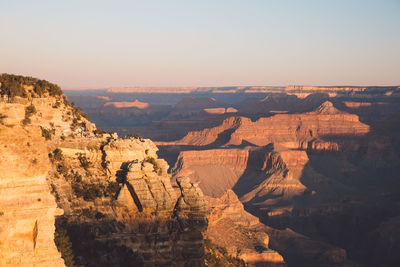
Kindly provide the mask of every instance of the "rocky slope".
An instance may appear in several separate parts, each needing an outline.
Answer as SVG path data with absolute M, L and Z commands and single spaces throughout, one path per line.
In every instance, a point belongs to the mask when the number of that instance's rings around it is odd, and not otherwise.
M 210 213 L 208 216 L 209 225 L 206 232 L 206 237 L 218 246 L 225 247 L 230 255 L 244 259 L 247 262 L 260 266 L 285 266 L 285 262 L 281 255 L 275 251 L 269 249 L 269 235 L 265 232 L 257 229 L 263 227 L 258 218 L 248 213 L 244 210 L 243 205 L 232 190 L 228 190 L 224 195 L 219 198 L 213 198 L 207 197 L 207 201 L 210 208 Z
M 205 236 L 217 245 L 225 247 L 228 254 L 242 258 L 256 266 L 291 266 L 358 266 L 347 259 L 346 251 L 340 247 L 334 246 L 322 241 L 312 239 L 306 236 L 297 233 L 290 229 L 274 229 L 260 222 L 258 218 L 245 211 L 243 205 L 233 191 L 227 189 L 227 192 L 219 198 L 206 197 L 210 210 L 208 217 L 209 223 Z M 278 249 L 280 253 L 276 252 Z
M 219 126 L 201 131 L 191 132 L 186 136 L 180 140 L 173 142 L 157 143 L 161 145 L 189 145 L 214 147 L 223 145 L 226 146 L 230 145 L 235 146 L 246 144 L 258 146 L 264 146 L 274 142 L 276 147 L 281 147 L 285 149 L 291 149 L 334 150 L 345 149 L 348 147 L 335 142 L 335 137 L 340 140 L 344 136 L 356 137 L 364 135 L 369 132 L 369 126 L 360 122 L 357 115 L 346 113 L 336 109 L 331 102 L 327 101 L 322 104 L 314 111 L 306 113 L 296 114 L 279 114 L 265 118 L 261 118 L 254 122 L 245 117 L 231 117 L 225 120 Z
M 300 265 L 307 266 L 314 261 L 313 265 L 337 264 L 341 266 L 349 264 L 347 257 L 358 262 L 367 263 L 373 254 L 368 253 L 373 245 L 362 246 L 358 243 L 371 244 L 367 236 L 386 239 L 388 235 L 382 232 L 382 228 L 378 228 L 385 220 L 399 214 L 398 201 L 392 197 L 398 193 L 399 184 L 396 178 L 400 165 L 397 140 L 392 133 L 398 129 L 394 126 L 387 129 L 389 122 L 375 123 L 371 126 L 361 122 L 358 115 L 345 112 L 338 109 L 330 102 L 325 102 L 313 111 L 296 114 L 280 114 L 252 121 L 244 117 L 231 117 L 223 121 L 221 125 L 201 131 L 191 132 L 180 140 L 173 142 L 159 142 L 163 155 L 170 155 L 167 159 L 176 165 L 172 169 L 172 175 L 187 175 L 197 182 L 206 194 L 213 197 L 220 197 L 230 188 L 237 194 L 247 210 L 259 218 L 264 223 L 275 228 L 269 232 L 272 248 L 282 254 L 289 265 Z M 293 236 L 312 242 L 323 241 L 325 245 L 316 245 L 323 249 L 318 252 L 327 262 L 321 263 L 317 256 L 306 256 L 293 249 L 288 249 Z M 288 227 L 294 231 L 279 232 Z M 394 262 L 396 257 L 389 257 L 388 262 Z M 296 241 L 299 247 L 308 245 Z M 380 258 L 374 254 L 375 263 Z
M 16 76 L 1 85 L 1 89 L 21 88 L 9 101 L 0 103 L 0 147 L 1 151 L 0 186 L 1 193 L 0 198 L 0 264 L 7 265 L 63 266 L 63 260 L 69 266 L 157 266 L 202 266 L 204 254 L 202 233 L 207 227 L 205 200 L 199 187 L 183 176 L 177 180 L 178 189 L 174 190 L 171 185 L 167 162 L 157 157 L 157 147 L 148 139 L 137 138 L 121 139 L 114 135 L 102 133 L 80 110 L 69 104 L 61 95 L 37 94 L 38 84 L 34 79 Z M 57 244 L 68 244 L 57 249 L 53 241 L 55 227 L 59 237 Z M 68 238 L 61 234 L 66 233 Z
M 246 115 L 259 114 L 259 116 L 263 115 L 267 115 L 279 112 L 282 113 L 288 112 L 291 113 L 295 113 L 311 111 L 315 109 L 325 101 L 329 100 L 330 97 L 329 94 L 323 93 L 318 93 L 308 94 L 302 98 L 297 95 L 293 95 L 286 93 L 272 93 L 262 99 L 257 99 L 249 103 L 240 109 L 240 114 Z
M 300 114 L 281 114 L 266 118 L 261 118 L 255 122 L 243 117 L 232 117 L 226 120 L 219 126 L 201 131 L 192 132 L 179 141 L 173 142 L 158 143 L 164 150 L 173 154 L 179 152 L 175 165 L 171 172 L 175 175 L 187 175 L 199 183 L 206 194 L 214 197 L 222 195 L 226 190 L 234 187 L 239 196 L 246 202 L 257 197 L 260 203 L 270 198 L 271 203 L 276 202 L 277 198 L 270 196 L 277 195 L 279 199 L 288 198 L 308 192 L 319 191 L 333 191 L 326 189 L 326 183 L 330 180 L 310 167 L 308 155 L 324 152 L 355 151 L 363 144 L 363 139 L 369 130 L 369 126 L 359 122 L 357 115 L 346 113 L 338 110 L 329 102 L 325 102 L 314 111 Z M 342 187 L 334 181 L 330 181 L 331 186 Z M 209 179 L 210 175 L 219 179 Z M 249 183 L 254 186 L 249 189 Z

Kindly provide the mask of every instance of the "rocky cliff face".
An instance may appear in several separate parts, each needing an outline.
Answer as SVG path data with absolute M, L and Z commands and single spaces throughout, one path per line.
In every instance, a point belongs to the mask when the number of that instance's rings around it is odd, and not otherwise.
M 172 170 L 172 174 L 175 176 L 179 176 L 184 175 L 199 183 L 203 191 L 207 195 L 217 197 L 221 196 L 225 191 L 232 188 L 236 183 L 239 178 L 245 171 L 247 164 L 249 152 L 248 150 L 231 149 L 211 149 L 213 150 L 195 151 L 184 151 L 180 152 L 176 163 Z M 210 177 L 218 177 L 218 179 L 210 179 Z
M 207 195 L 218 197 L 222 195 L 227 189 L 234 188 L 243 201 L 247 202 L 257 198 L 259 203 L 274 205 L 278 200 L 287 199 L 306 193 L 314 194 L 316 190 L 332 194 L 332 190 L 328 190 L 327 185 L 328 181 L 335 188 L 340 186 L 309 166 L 309 155 L 314 153 L 344 151 L 357 151 L 363 143 L 362 138 L 369 130 L 369 126 L 359 122 L 357 115 L 346 113 L 336 109 L 330 102 L 325 102 L 314 111 L 300 114 L 282 114 L 260 119 L 253 123 L 249 118 L 237 117 L 232 117 L 226 120 L 219 126 L 201 131 L 189 133 L 185 138 L 174 143 L 178 146 L 173 149 L 182 149 L 177 158 L 175 166 L 172 170 L 173 175 L 187 175 L 198 182 Z M 218 179 L 209 179 L 209 177 L 218 177 Z
M 290 85 L 285 88 L 285 91 L 290 92 L 336 92 L 345 93 L 352 92 L 350 93 L 361 92 L 365 92 L 377 91 L 380 93 L 384 93 L 389 91 L 398 90 L 399 86 L 310 86 L 294 85 Z
M 57 207 L 54 196 L 50 194 L 49 186 L 46 180 L 49 164 L 46 147 L 42 145 L 45 141 L 37 127 L 28 127 L 24 129 L 19 127 L 7 127 L 0 124 L 0 240 L 0 266 L 64 266 L 63 260 L 54 243 L 55 216 L 63 213 Z
M 268 232 L 271 247 L 283 255 L 288 264 L 301 264 L 308 266 L 318 263 L 322 266 L 329 264 L 351 264 L 347 258 L 366 263 L 371 256 L 370 249 L 358 243 L 370 244 L 372 238 L 381 243 L 387 241 L 388 234 L 379 227 L 385 220 L 399 214 L 398 201 L 392 198 L 398 191 L 398 181 L 392 178 L 398 173 L 399 159 L 396 149 L 398 143 L 392 134 L 396 130 L 393 122 L 377 124 L 370 126 L 360 121 L 358 115 L 348 113 L 338 109 L 330 102 L 325 102 L 312 111 L 295 114 L 279 114 L 254 121 L 244 117 L 229 117 L 220 126 L 190 133 L 179 141 L 160 143 L 164 154 L 178 154 L 172 175 L 187 175 L 201 187 L 206 195 L 219 198 L 230 188 L 237 194 L 247 211 L 256 216 L 264 223 L 271 227 Z M 379 262 L 378 252 L 374 251 L 374 261 Z M 392 125 L 389 131 L 384 125 Z M 397 259 L 389 257 L 391 262 Z M 297 248 L 291 247 L 295 243 Z M 306 248 L 313 248 L 306 252 Z M 298 252 L 303 250 L 304 254 Z
M 210 208 L 210 212 L 208 216 L 209 224 L 205 236 L 219 246 L 225 247 L 230 255 L 244 259 L 247 262 L 260 266 L 286 266 L 284 260 L 280 254 L 273 250 L 269 249 L 269 238 L 268 234 L 260 229 L 263 227 L 258 218 L 248 213 L 244 210 L 243 205 L 239 200 L 233 191 L 229 190 L 219 198 L 213 198 L 207 197 L 207 201 Z
M 67 139 L 56 144 L 61 151 L 64 159 L 56 164 L 55 172 L 58 172 L 58 164 L 63 165 L 65 169 L 60 178 L 50 178 L 60 206 L 65 210 L 65 214 L 59 220 L 59 227 L 67 229 L 70 235 L 77 263 L 87 266 L 149 266 L 162 265 L 169 266 L 202 265 L 204 253 L 201 233 L 208 225 L 205 217 L 206 207 L 199 188 L 186 179 L 178 179 L 180 197 L 171 186 L 170 177 L 167 173 L 168 165 L 156 156 L 156 148 L 150 140 L 138 139 L 94 138 L 85 143 L 85 138 L 76 138 L 72 140 Z M 84 167 L 82 158 L 86 158 L 90 164 Z
M 69 104 L 60 96 L 39 97 L 31 91 L 33 87 L 25 87 L 25 97 L 15 97 L 9 102 L 0 103 L 1 124 L 0 129 L 0 189 L 2 193 L 0 197 L 0 264 L 16 266 L 61 266 L 66 265 L 100 266 L 202 266 L 204 254 L 202 232 L 207 228 L 206 205 L 201 190 L 187 178 L 179 178 L 175 191 L 171 186 L 167 163 L 156 155 L 157 148 L 150 140 L 139 138 L 121 139 L 114 135 L 103 133 L 90 122 L 80 110 Z M 72 250 L 67 245 L 56 248 L 53 240 L 55 227 L 59 237 L 65 232 L 69 238 L 58 242 L 64 244 L 71 241 Z
M 182 266 L 189 264 L 200 267 L 203 263 L 202 231 L 208 226 L 205 218 L 206 208 L 200 189 L 187 180 L 178 180 L 180 196 L 177 195 L 170 182 L 170 177 L 167 173 L 168 166 L 165 161 L 157 158 L 155 145 L 149 140 L 134 138 L 124 140 L 111 137 L 105 138 L 93 138 L 89 140 L 82 138 L 68 139 L 56 144 L 64 156 L 63 163 L 67 171 L 63 173 L 64 179 L 51 179 L 56 191 L 60 196 L 59 202 L 66 214 L 60 219 L 60 227 L 66 228 L 71 235 L 72 243 L 79 263 L 88 266 L 96 266 L 125 265 L 127 261 L 133 262 L 128 266 L 140 266 L 169 265 Z M 115 185 L 115 181 L 119 182 L 121 190 L 110 191 L 111 186 Z M 81 159 L 85 157 L 90 164 L 85 168 Z M 76 194 L 81 197 L 75 200 L 70 196 Z M 95 252 L 92 247 L 100 247 Z M 93 192 L 94 196 L 86 192 Z
M 345 250 L 329 244 L 325 242 L 313 240 L 306 236 L 299 234 L 288 228 L 279 230 L 270 227 L 260 222 L 258 218 L 245 211 L 243 205 L 233 191 L 229 190 L 219 198 L 206 197 L 210 208 L 210 212 L 208 216 L 209 224 L 205 236 L 210 239 L 218 245 L 226 248 L 228 253 L 234 256 L 237 256 L 257 266 L 286 266 L 286 262 L 291 266 L 342 266 L 348 264 L 350 267 L 352 263 L 346 260 L 347 256 Z
M 219 126 L 201 131 L 191 132 L 181 140 L 174 142 L 160 142 L 159 145 L 192 145 L 209 147 L 234 145 L 232 146 L 239 146 L 245 144 L 259 146 L 265 146 L 273 142 L 276 147 L 281 147 L 285 149 L 304 149 L 319 150 L 332 149 L 336 150 L 348 148 L 345 144 L 338 143 L 337 139 L 343 139 L 342 136 L 361 136 L 369 133 L 369 126 L 360 122 L 357 115 L 346 113 L 338 110 L 333 106 L 331 102 L 327 101 L 318 107 L 315 111 L 306 113 L 296 114 L 280 114 L 265 118 L 261 118 L 253 123 L 249 118 L 241 117 L 231 117 L 227 119 Z

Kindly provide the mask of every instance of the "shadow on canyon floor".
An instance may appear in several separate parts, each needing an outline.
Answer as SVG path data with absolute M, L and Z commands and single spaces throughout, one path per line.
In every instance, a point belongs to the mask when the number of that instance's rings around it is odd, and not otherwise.
M 392 131 L 399 133 L 399 114 L 385 124 L 386 129 L 382 129 L 382 123 L 371 124 L 371 132 L 367 136 L 358 138 L 353 136 L 347 137 L 348 141 L 361 144 L 356 152 L 330 152 L 314 153 L 308 151 L 309 160 L 303 170 L 300 181 L 307 189 L 300 195 L 287 199 L 283 198 L 272 206 L 263 204 L 266 200 L 282 198 L 284 194 L 273 194 L 260 197 L 256 195 L 249 202 L 245 203 L 245 209 L 259 218 L 266 225 L 279 229 L 289 228 L 314 240 L 321 241 L 345 249 L 350 260 L 370 266 L 395 266 L 400 260 L 398 253 L 392 253 L 387 259 L 381 259 L 374 254 L 375 244 L 371 240 L 371 236 L 382 223 L 400 215 L 400 181 L 398 177 L 400 170 L 398 162 L 400 137 Z M 260 186 L 271 174 L 267 174 L 260 171 L 260 158 L 257 151 L 251 151 L 245 171 L 233 188 L 236 194 L 240 197 Z M 299 256 L 273 246 L 273 241 L 271 247 L 283 255 L 289 266 L 306 266 L 310 263 L 308 259 Z M 291 212 L 268 217 L 267 212 L 271 209 L 292 206 Z M 381 154 L 377 154 L 380 149 L 374 149 L 374 145 L 383 148 L 379 143 L 389 141 L 388 150 Z M 327 140 L 337 139 L 337 137 L 328 136 Z M 400 235 L 391 238 L 400 239 Z M 345 266 L 344 262 L 338 266 Z

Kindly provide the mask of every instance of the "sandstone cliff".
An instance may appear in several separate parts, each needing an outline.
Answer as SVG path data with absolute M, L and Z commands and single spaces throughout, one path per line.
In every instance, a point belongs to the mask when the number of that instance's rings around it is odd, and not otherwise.
M 44 141 L 39 128 L 33 127 L 28 127 L 24 129 L 19 127 L 12 128 L 0 125 L 0 240 L 0 266 L 64 266 L 63 260 L 54 243 L 55 216 L 63 213 L 57 207 L 54 196 L 50 194 L 49 186 L 46 180 L 49 164 L 46 147 L 42 145 Z
M 273 227 L 267 231 L 273 248 L 281 253 L 289 265 L 301 259 L 303 265 L 316 264 L 348 264 L 346 249 L 354 260 L 366 262 L 365 248 L 361 248 L 357 240 L 367 243 L 366 237 L 369 232 L 376 228 L 377 222 L 398 213 L 398 206 L 394 205 L 395 200 L 385 199 L 376 203 L 370 200 L 380 198 L 381 192 L 398 192 L 398 182 L 393 178 L 400 159 L 395 152 L 398 143 L 391 133 L 396 132 L 394 124 L 384 124 L 392 125 L 391 130 L 384 130 L 386 138 L 380 138 L 380 131 L 360 121 L 358 115 L 345 112 L 337 108 L 330 102 L 324 102 L 313 111 L 296 114 L 281 114 L 263 118 L 253 121 L 245 117 L 229 117 L 221 125 L 201 131 L 191 132 L 179 141 L 160 143 L 164 155 L 178 155 L 172 170 L 172 175 L 187 175 L 201 187 L 207 196 L 220 197 L 231 188 L 239 197 L 247 211 L 260 218 L 261 222 Z M 370 219 L 367 214 L 381 214 Z M 287 249 L 295 243 L 298 249 Z M 324 240 L 325 244 L 317 244 L 317 240 Z M 305 253 L 307 246 L 314 248 Z M 380 243 L 388 237 L 384 234 Z M 286 231 L 276 229 L 292 228 Z M 304 254 L 298 252 L 304 250 Z
M 360 122 L 357 115 L 347 113 L 340 111 L 333 107 L 332 103 L 328 101 L 318 107 L 315 111 L 306 113 L 296 114 L 279 114 L 265 118 L 261 118 L 253 123 L 249 118 L 241 117 L 231 117 L 223 121 L 221 125 L 201 131 L 190 132 L 187 136 L 175 142 L 159 142 L 160 145 L 191 145 L 212 147 L 224 145 L 224 146 L 233 145 L 238 146 L 244 144 L 263 146 L 274 143 L 276 147 L 281 147 L 285 149 L 338 150 L 347 148 L 346 144 L 341 144 L 335 139 L 342 139 L 343 136 L 361 136 L 369 133 L 369 126 Z
M 290 229 L 274 229 L 260 222 L 258 218 L 245 211 L 243 205 L 232 190 L 228 190 L 224 195 L 219 198 L 206 197 L 210 208 L 210 212 L 208 216 L 209 224 L 205 236 L 220 246 L 226 247 L 228 253 L 235 256 L 242 258 L 256 266 L 286 266 L 286 259 L 289 266 L 342 266 L 351 265 L 352 263 L 346 260 L 347 255 L 345 250 L 329 244 L 325 242 L 313 240 L 307 236 L 299 234 Z
M 258 218 L 248 213 L 244 210 L 243 205 L 232 190 L 228 190 L 224 195 L 219 198 L 213 198 L 207 197 L 208 204 L 210 208 L 210 214 L 208 215 L 209 225 L 206 232 L 206 237 L 219 246 L 225 247 L 229 254 L 243 259 L 247 262 L 255 264 L 257 266 L 285 266 L 285 262 L 281 255 L 275 251 L 269 249 L 269 235 L 264 231 L 259 230 L 256 228 L 264 226 L 260 223 Z
M 116 134 L 107 134 L 96 128 L 80 110 L 67 102 L 61 95 L 36 95 L 36 85 L 20 85 L 22 97 L 16 96 L 9 101 L 0 103 L 1 124 L 0 131 L 1 166 L 0 171 L 0 237 L 0 264 L 7 265 L 63 266 L 63 259 L 68 266 L 78 265 L 87 266 L 202 266 L 204 254 L 202 232 L 207 228 L 206 205 L 201 190 L 187 178 L 178 179 L 179 188 L 175 190 L 171 186 L 167 163 L 156 155 L 157 148 L 149 139 L 137 138 L 120 139 Z M 66 233 L 71 243 L 72 250 L 68 250 L 68 245 L 56 248 L 53 241 L 55 225 L 57 234 Z

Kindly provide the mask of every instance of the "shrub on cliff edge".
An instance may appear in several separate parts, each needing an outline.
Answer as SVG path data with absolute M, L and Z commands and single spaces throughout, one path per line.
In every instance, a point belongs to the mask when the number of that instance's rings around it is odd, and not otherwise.
M 62 228 L 56 228 L 54 240 L 58 250 L 61 254 L 61 256 L 64 260 L 65 265 L 68 267 L 75 267 L 74 256 L 72 249 L 72 244 L 69 238 L 68 234 L 66 230 Z
M 226 249 L 226 248 L 215 245 L 210 239 L 205 239 L 204 242 L 205 255 L 205 259 L 204 262 L 205 266 L 220 267 L 252 267 L 253 265 L 245 263 L 243 260 L 237 257 L 233 257 L 229 255 Z
M 16 75 L 3 73 L 4 74 L 0 74 L 0 90 L 5 92 L 6 95 L 10 94 L 12 96 L 27 97 L 28 93 L 24 87 L 25 86 L 33 86 L 33 91 L 35 95 L 40 97 L 47 93 L 51 96 L 57 96 L 62 95 L 62 90 L 58 85 L 51 83 L 45 80 L 42 80 L 35 78 L 27 76 Z
M 40 127 L 42 132 L 42 137 L 43 137 L 47 140 L 51 140 L 51 137 L 52 139 L 51 131 L 43 127 Z
M 156 173 L 161 174 L 162 171 L 161 167 L 160 167 L 155 159 L 156 158 L 150 157 L 146 157 L 144 161 L 144 162 L 148 162 L 152 164 L 153 164 L 153 171 Z

